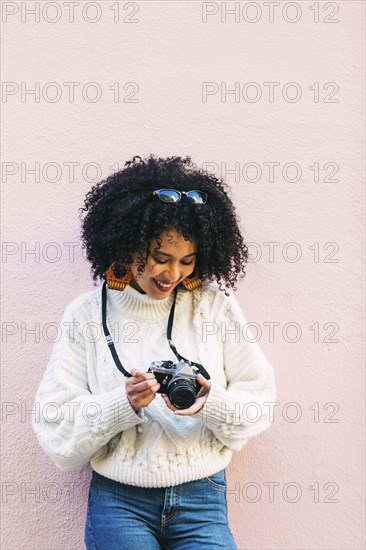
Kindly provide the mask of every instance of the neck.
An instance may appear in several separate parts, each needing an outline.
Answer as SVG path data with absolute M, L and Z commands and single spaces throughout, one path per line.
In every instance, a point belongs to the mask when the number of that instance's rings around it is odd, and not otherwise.
M 136 279 L 132 279 L 130 283 L 130 286 L 136 290 L 140 293 L 142 294 L 146 294 L 146 292 L 141 289 L 141 288 L 135 280 Z
M 132 318 L 149 319 L 160 317 L 167 319 L 174 299 L 173 293 L 159 301 L 151 297 L 146 293 L 141 292 L 129 284 L 123 291 L 111 289 L 107 288 L 107 305 L 108 311 L 115 311 L 115 315 L 118 315 L 118 311 L 122 309 L 127 312 Z M 178 293 L 177 300 L 177 306 L 184 293 L 183 291 L 182 293 Z

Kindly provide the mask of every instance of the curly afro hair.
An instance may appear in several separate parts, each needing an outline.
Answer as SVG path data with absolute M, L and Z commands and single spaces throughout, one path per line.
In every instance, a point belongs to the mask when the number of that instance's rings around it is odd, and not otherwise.
M 245 278 L 245 267 L 248 257 L 248 249 L 243 240 L 234 206 L 228 195 L 227 184 L 202 170 L 196 169 L 189 156 L 160 158 L 151 155 L 143 161 L 139 156 L 126 163 L 124 169 L 111 175 L 94 186 L 86 195 L 83 207 L 79 209 L 80 219 L 85 211 L 85 217 L 82 221 L 82 248 L 86 248 L 86 255 L 92 266 L 93 280 L 104 279 L 106 270 L 115 262 L 115 274 L 120 277 L 120 267 L 133 262 L 133 254 L 138 255 L 138 272 L 142 273 L 148 257 L 151 240 L 155 238 L 160 248 L 161 242 L 160 234 L 165 230 L 173 228 L 186 239 L 193 240 L 197 243 L 196 271 L 202 279 L 215 280 L 221 285 L 225 280 L 225 286 L 236 290 L 235 283 L 239 275 Z M 152 195 L 153 190 L 159 188 L 172 188 L 182 191 L 201 190 L 208 194 L 207 204 L 195 204 L 184 195 L 178 203 L 164 203 L 156 196 Z

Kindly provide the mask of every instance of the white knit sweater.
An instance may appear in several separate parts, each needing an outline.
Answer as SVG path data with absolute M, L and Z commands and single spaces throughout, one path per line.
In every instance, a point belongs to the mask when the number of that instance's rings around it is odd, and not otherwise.
M 177 416 L 168 409 L 160 394 L 146 407 L 135 412 L 128 401 L 125 389 L 125 378 L 115 365 L 102 330 L 101 287 L 81 294 L 66 307 L 61 323 L 62 335 L 55 344 L 48 364 L 35 398 L 35 407 L 39 414 L 33 415 L 32 425 L 42 448 L 61 470 L 76 470 L 89 462 L 94 470 L 106 477 L 128 484 L 145 487 L 167 487 L 209 476 L 228 466 L 234 451 L 239 451 L 249 439 L 261 433 L 271 425 L 270 413 L 276 394 L 273 369 L 246 326 L 247 322 L 232 291 L 228 298 L 216 282 L 205 281 L 203 285 L 191 292 L 179 287 L 176 303 L 172 337 L 179 353 L 188 359 L 202 364 L 211 376 L 211 388 L 206 403 L 200 411 L 190 416 Z M 177 360 L 170 348 L 166 336 L 168 315 L 173 301 L 173 294 L 161 300 L 155 300 L 129 286 L 123 291 L 107 289 L 107 323 L 123 366 L 130 372 L 134 367 L 146 372 L 153 360 Z

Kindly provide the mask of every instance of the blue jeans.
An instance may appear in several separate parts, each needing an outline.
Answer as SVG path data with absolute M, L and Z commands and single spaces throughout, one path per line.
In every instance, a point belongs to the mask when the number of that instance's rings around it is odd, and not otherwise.
M 87 550 L 199 550 L 203 548 L 210 550 L 237 550 L 228 522 L 226 491 L 226 475 L 224 469 L 212 476 L 170 487 L 160 488 L 143 488 L 117 482 L 109 479 L 93 471 L 89 492 L 85 529 L 85 541 Z

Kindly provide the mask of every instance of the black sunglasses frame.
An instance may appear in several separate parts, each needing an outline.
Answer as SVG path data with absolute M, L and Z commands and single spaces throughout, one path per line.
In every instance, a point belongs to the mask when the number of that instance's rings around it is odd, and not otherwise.
M 157 189 L 153 191 L 152 195 L 157 195 L 161 201 L 165 203 L 178 202 L 181 200 L 183 194 L 184 195 L 190 199 L 196 204 L 206 204 L 208 196 L 206 193 L 200 190 L 192 190 L 187 192 L 174 189 L 170 188 L 160 188 L 162 189 Z M 160 194 L 160 193 L 164 191 L 173 191 L 179 195 L 178 199 L 175 201 L 164 200 Z M 200 197 L 202 200 L 202 202 L 197 202 L 193 199 L 194 198 L 188 195 L 191 193 L 198 193 Z

